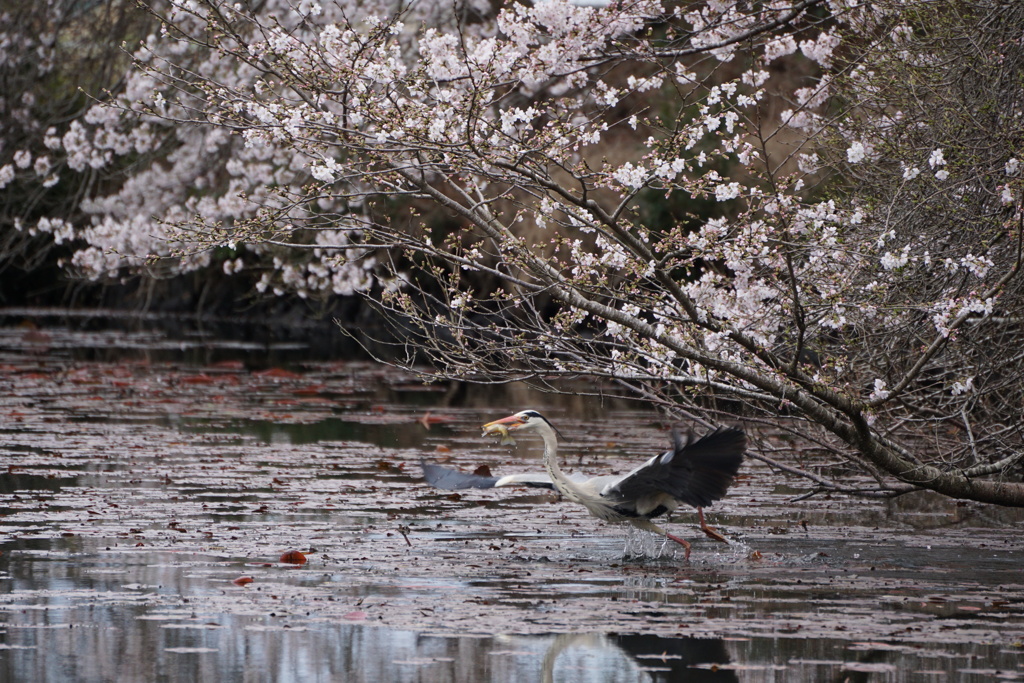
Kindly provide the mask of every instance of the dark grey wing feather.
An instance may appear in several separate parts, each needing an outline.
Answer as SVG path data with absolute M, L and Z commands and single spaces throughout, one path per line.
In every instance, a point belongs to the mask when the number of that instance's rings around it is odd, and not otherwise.
M 617 482 L 608 485 L 601 492 L 602 497 L 614 504 L 629 503 L 656 493 L 665 493 L 682 502 L 695 507 L 704 507 L 724 497 L 742 463 L 747 439 L 742 430 L 721 427 L 695 441 L 685 440 L 677 431 L 673 431 L 673 449 L 652 458 Z
M 476 475 L 428 463 L 421 458 L 420 462 L 426 482 L 437 488 L 448 490 L 457 490 L 471 488 L 493 488 L 499 478 Z

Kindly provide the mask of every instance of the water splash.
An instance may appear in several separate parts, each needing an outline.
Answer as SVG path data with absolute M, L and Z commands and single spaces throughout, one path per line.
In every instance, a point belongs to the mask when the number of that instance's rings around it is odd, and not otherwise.
M 679 550 L 682 550 L 681 546 L 660 535 L 636 528 L 630 525 L 626 525 L 625 543 L 623 553 L 624 559 L 660 559 L 665 558 L 676 559 Z

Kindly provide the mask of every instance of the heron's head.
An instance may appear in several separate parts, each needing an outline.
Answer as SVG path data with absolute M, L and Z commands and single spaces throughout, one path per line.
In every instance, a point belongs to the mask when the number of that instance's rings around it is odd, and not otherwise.
M 510 416 L 494 421 L 488 423 L 483 426 L 485 432 L 496 431 L 503 431 L 497 427 L 498 425 L 508 431 L 518 430 L 525 431 L 535 429 L 547 421 L 541 414 L 533 410 L 525 410 Z
M 541 414 L 534 410 L 525 410 L 515 414 L 483 425 L 484 434 L 501 433 L 516 431 L 533 431 L 544 427 L 555 428 Z

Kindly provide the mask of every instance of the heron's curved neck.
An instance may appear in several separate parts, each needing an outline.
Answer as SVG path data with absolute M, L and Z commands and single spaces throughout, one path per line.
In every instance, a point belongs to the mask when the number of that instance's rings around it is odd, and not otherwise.
M 547 472 L 559 492 L 571 500 L 580 502 L 581 498 L 578 486 L 564 475 L 560 469 L 557 458 L 557 438 L 553 429 L 549 425 L 545 425 L 539 430 L 544 443 L 544 464 Z

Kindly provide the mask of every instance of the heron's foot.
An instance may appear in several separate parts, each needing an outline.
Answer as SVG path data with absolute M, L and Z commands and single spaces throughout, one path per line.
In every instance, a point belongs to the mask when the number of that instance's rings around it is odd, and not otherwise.
M 687 541 L 672 534 L 666 532 L 666 537 L 671 540 L 683 546 L 684 548 L 684 560 L 689 561 L 691 550 L 691 544 Z
M 728 544 L 730 542 L 715 529 L 707 524 L 705 520 L 702 507 L 698 507 L 697 510 L 700 529 L 710 538 L 717 541 Z
M 724 536 L 715 529 L 706 525 L 699 528 L 710 538 L 717 541 L 728 544 L 729 542 Z

